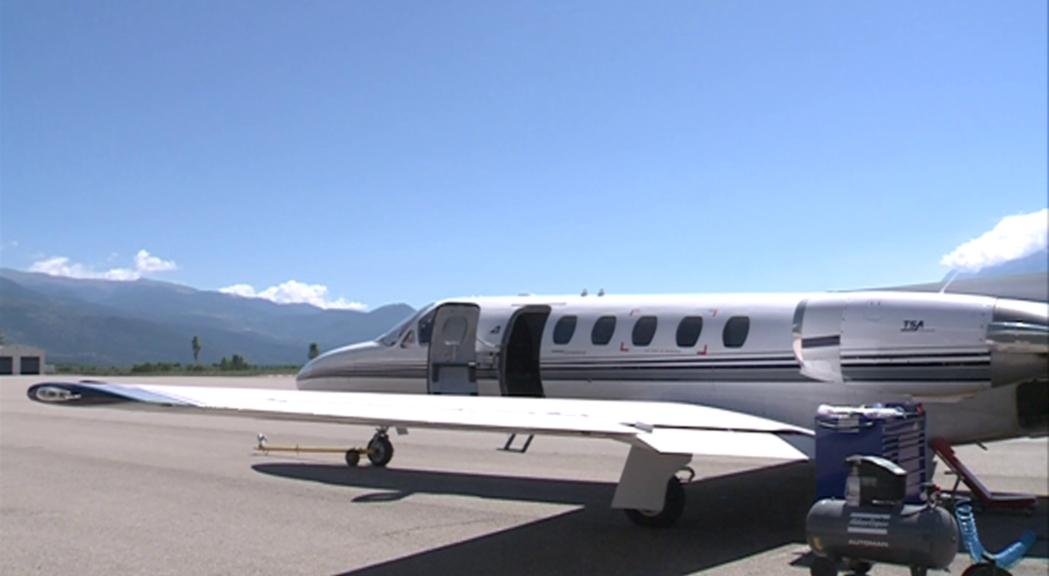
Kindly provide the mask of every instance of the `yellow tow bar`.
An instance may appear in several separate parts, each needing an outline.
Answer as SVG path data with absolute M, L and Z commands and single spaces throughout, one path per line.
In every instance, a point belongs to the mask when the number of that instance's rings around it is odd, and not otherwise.
M 273 452 L 310 453 L 331 453 L 344 454 L 346 461 L 349 466 L 356 466 L 359 462 L 361 456 L 367 456 L 371 453 L 368 448 L 361 448 L 353 447 L 349 448 L 331 447 L 315 447 L 295 445 L 270 445 L 266 436 L 260 433 L 257 437 L 256 451 L 266 454 Z

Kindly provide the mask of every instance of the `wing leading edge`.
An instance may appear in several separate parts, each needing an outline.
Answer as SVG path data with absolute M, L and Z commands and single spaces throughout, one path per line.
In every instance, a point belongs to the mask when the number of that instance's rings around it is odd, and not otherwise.
M 340 392 L 120 384 L 47 382 L 31 386 L 26 393 L 31 400 L 47 404 L 74 406 L 100 406 L 138 410 L 174 410 L 266 418 L 396 427 L 410 427 L 609 438 L 662 454 L 735 456 L 799 461 L 812 456 L 812 431 L 748 414 L 699 405 L 665 402 L 496 397 L 437 396 Z

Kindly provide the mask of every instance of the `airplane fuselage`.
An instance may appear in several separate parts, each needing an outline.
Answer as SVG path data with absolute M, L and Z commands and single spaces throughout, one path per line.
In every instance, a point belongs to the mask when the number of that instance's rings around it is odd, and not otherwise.
M 422 394 L 452 394 L 667 401 L 693 403 L 747 413 L 811 429 L 819 404 L 855 405 L 905 401 L 924 401 L 929 415 L 930 435 L 961 443 L 1046 433 L 1047 310 L 1044 303 L 961 295 L 894 292 L 853 292 L 847 293 L 759 295 L 600 296 L 474 298 L 447 300 L 426 308 L 375 341 L 335 349 L 310 362 L 298 375 L 299 389 Z

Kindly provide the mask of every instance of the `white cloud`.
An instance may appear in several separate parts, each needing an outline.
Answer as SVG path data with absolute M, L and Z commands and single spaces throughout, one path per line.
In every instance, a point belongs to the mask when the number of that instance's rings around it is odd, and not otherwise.
M 220 292 L 246 298 L 259 298 L 281 304 L 300 303 L 309 304 L 324 309 L 343 309 L 363 311 L 367 309 L 366 305 L 359 302 L 349 301 L 341 297 L 333 300 L 328 299 L 328 287 L 321 284 L 309 284 L 293 280 L 289 280 L 283 283 L 258 291 L 248 284 L 237 284 L 219 289 Z
M 80 263 L 72 262 L 69 258 L 60 256 L 38 260 L 29 267 L 29 271 L 64 277 L 83 279 L 101 279 L 117 281 L 131 281 L 136 280 L 149 273 L 172 271 L 178 268 L 173 261 L 166 260 L 153 256 L 147 250 L 140 250 L 136 256 L 133 268 L 116 267 L 105 271 L 96 271 L 91 267 Z
M 1001 219 L 994 228 L 978 237 L 962 244 L 941 259 L 941 265 L 968 271 L 976 271 L 982 268 L 999 264 L 1027 256 L 1047 248 L 1047 234 L 1049 234 L 1049 209 L 1043 209 L 1032 213 L 1010 216 Z
M 247 284 L 236 284 L 231 286 L 219 289 L 219 292 L 246 298 L 251 298 L 258 297 L 253 287 Z
M 147 251 L 143 249 L 138 251 L 135 258 L 135 269 L 140 273 L 164 272 L 178 269 L 174 261 L 164 260 L 152 255 Z
M 70 262 L 69 258 L 65 257 L 54 257 L 35 262 L 30 266 L 29 271 L 47 274 L 50 275 L 77 278 L 101 277 L 95 272 L 80 264 Z
M 107 280 L 120 281 L 133 281 L 138 279 L 142 276 L 138 271 L 125 268 L 113 268 L 103 273 L 102 277 Z

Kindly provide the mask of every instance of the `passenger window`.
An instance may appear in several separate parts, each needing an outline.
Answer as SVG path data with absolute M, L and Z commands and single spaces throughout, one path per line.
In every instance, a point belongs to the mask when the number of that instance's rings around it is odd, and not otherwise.
M 577 316 L 565 316 L 559 319 L 554 328 L 553 339 L 554 344 L 563 345 L 571 341 L 576 326 Z
M 695 346 L 702 331 L 703 323 L 703 318 L 699 316 L 687 316 L 681 320 L 677 329 L 676 340 L 678 346 L 684 348 L 689 348 Z
M 601 316 L 595 323 L 592 330 L 591 337 L 592 344 L 597 345 L 607 345 L 611 340 L 615 331 L 616 321 L 616 316 Z
M 436 313 L 436 309 L 423 316 L 419 321 L 418 326 L 419 337 L 418 340 L 420 345 L 429 345 L 432 336 L 434 319 Z
M 442 327 L 442 335 L 445 346 L 455 346 L 463 343 L 467 330 L 467 320 L 461 316 L 452 316 L 445 321 Z
M 728 319 L 724 327 L 723 334 L 723 343 L 726 348 L 738 348 L 742 347 L 746 340 L 749 332 L 750 318 L 745 316 L 735 316 Z
M 641 347 L 649 345 L 653 339 L 657 328 L 657 318 L 654 316 L 643 316 L 638 319 L 633 328 L 632 335 L 632 345 Z

